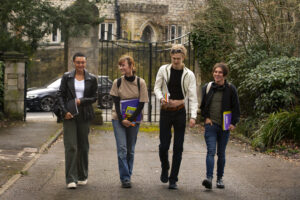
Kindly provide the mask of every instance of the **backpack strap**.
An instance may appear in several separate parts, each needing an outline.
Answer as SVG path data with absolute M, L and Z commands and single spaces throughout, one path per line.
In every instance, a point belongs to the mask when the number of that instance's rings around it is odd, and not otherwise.
M 121 84 L 122 78 L 120 78 L 122 77 L 118 78 L 117 83 L 117 88 L 118 86 L 118 90 Z
M 139 92 L 140 92 L 140 77 L 137 77 L 137 84 Z
M 207 95 L 212 85 L 213 81 L 212 81 L 208 83 L 206 90 L 206 93 Z
M 117 83 L 118 90 L 121 84 L 122 78 L 120 78 L 122 77 L 118 78 Z M 140 92 L 140 77 L 137 77 L 137 84 L 139 92 Z

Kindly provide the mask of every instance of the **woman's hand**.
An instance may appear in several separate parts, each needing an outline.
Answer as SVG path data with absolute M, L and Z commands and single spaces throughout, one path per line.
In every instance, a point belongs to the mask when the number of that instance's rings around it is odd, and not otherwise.
M 68 119 L 66 120 L 71 119 L 73 118 L 73 115 L 69 112 L 68 111 L 65 115 L 65 119 Z
M 206 118 L 205 120 L 205 124 L 210 124 L 212 127 L 213 123 L 212 120 L 210 118 Z
M 78 107 L 79 106 L 81 102 L 80 103 L 80 99 L 76 99 L 76 103 Z
M 228 129 L 231 131 L 233 131 L 235 128 L 235 126 L 231 124 L 230 124 Z
M 130 125 L 133 123 L 128 120 L 123 120 L 122 122 L 122 126 L 123 125 L 126 127 L 132 126 Z

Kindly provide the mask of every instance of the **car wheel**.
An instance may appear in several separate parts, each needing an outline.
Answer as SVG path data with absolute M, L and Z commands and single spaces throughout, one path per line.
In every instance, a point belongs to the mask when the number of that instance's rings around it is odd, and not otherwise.
M 43 98 L 42 99 L 40 105 L 42 111 L 46 111 L 47 112 L 51 111 L 52 108 L 54 104 L 54 100 L 53 97 L 47 96 Z
M 107 94 L 105 94 L 101 96 L 100 99 L 99 105 L 103 108 L 105 109 L 109 109 L 112 108 L 113 102 L 111 95 Z

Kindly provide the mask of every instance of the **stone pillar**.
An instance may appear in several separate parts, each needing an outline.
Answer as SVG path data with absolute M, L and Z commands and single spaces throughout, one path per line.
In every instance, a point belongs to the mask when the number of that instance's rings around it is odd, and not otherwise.
M 25 86 L 24 82 L 25 74 L 25 62 L 27 59 L 23 54 L 16 52 L 6 52 L 2 57 L 4 60 L 5 66 L 4 89 L 4 113 L 10 118 L 21 120 L 24 119 L 24 92 Z
M 87 59 L 87 70 L 92 73 L 96 75 L 98 75 L 99 62 L 99 44 L 98 46 L 99 40 L 99 25 L 90 28 L 88 35 L 84 35 L 76 37 L 70 37 L 69 40 L 68 61 L 68 71 L 72 70 L 74 67 L 72 59 L 74 54 L 77 52 L 80 52 L 86 55 Z

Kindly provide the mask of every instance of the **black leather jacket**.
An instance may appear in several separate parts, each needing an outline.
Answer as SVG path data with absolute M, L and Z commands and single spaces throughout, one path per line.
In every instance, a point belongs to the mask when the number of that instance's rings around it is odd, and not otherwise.
M 91 74 L 85 70 L 84 80 L 85 80 L 84 96 L 80 99 L 79 113 L 83 116 L 84 120 L 92 120 L 94 117 L 94 113 L 92 105 L 97 99 L 97 78 L 92 74 Z M 61 107 L 63 116 L 65 116 L 65 115 L 68 111 L 65 106 L 68 101 L 76 98 L 75 88 L 74 84 L 75 74 L 75 70 L 74 70 L 70 72 L 66 72 L 62 77 L 61 84 L 58 92 L 57 93 L 58 100 Z

